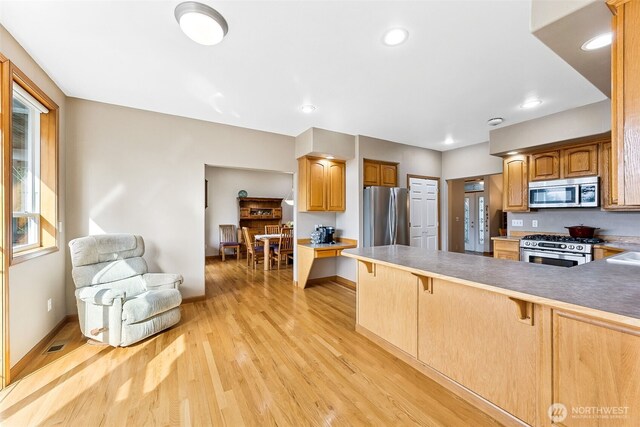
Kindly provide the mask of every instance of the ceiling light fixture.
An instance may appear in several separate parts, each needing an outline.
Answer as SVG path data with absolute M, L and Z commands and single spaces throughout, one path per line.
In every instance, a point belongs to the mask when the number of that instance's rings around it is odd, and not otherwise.
M 496 126 L 504 122 L 504 119 L 500 117 L 496 117 L 488 120 L 487 123 L 490 126 Z
M 388 46 L 396 46 L 405 42 L 408 37 L 408 30 L 401 28 L 394 28 L 389 30 L 384 34 L 383 39 L 383 43 Z
M 508 155 L 515 155 L 519 153 L 518 151 L 511 151 L 506 153 Z
M 287 205 L 292 206 L 294 205 L 294 200 L 293 196 L 294 194 L 293 187 L 283 200 Z
M 525 109 L 529 109 L 534 108 L 542 104 L 542 101 L 539 99 L 529 99 L 522 104 L 521 103 L 520 108 Z
M 301 110 L 305 113 L 309 114 L 316 110 L 316 106 L 310 104 L 306 104 L 301 106 Z
M 228 24 L 222 15 L 214 9 L 204 4 L 192 1 L 188 1 L 179 4 L 175 9 L 175 17 L 184 33 L 191 39 L 197 43 L 210 46 L 220 43 L 228 32 Z
M 454 142 L 453 138 L 450 136 L 449 136 L 445 139 L 444 144 L 449 145 L 453 144 Z
M 582 45 L 581 48 L 584 51 L 589 51 L 598 49 L 603 47 L 608 46 L 612 43 L 613 34 L 610 32 L 606 32 L 608 33 L 601 34 L 589 40 Z
M 330 155 L 327 155 L 325 158 L 329 160 L 335 159 L 335 157 Z

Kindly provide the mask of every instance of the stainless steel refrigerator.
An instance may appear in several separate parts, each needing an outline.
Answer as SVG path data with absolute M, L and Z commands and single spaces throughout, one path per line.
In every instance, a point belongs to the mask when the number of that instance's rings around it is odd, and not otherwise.
M 364 198 L 363 202 L 364 216 L 364 236 L 363 243 L 364 247 L 399 244 L 397 245 L 409 245 L 409 231 L 407 214 L 408 210 L 408 200 L 407 189 L 395 187 L 386 187 L 374 186 L 364 188 Z

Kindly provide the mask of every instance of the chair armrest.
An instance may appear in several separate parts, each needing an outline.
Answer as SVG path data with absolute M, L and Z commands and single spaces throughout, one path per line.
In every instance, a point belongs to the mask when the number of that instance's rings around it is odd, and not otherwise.
M 141 276 L 145 284 L 145 285 L 148 290 L 153 289 L 178 289 L 179 285 L 182 284 L 183 280 L 182 276 L 178 274 L 160 273 L 148 273 Z
M 77 298 L 85 302 L 97 305 L 110 306 L 113 304 L 114 300 L 119 298 L 124 300 L 126 295 L 124 291 L 120 289 L 99 288 L 87 287 L 77 289 L 75 293 Z

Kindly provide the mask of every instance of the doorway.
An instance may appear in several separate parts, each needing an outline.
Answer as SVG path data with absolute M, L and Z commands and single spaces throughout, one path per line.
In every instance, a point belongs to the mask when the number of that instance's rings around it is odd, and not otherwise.
M 489 175 L 447 180 L 448 196 L 448 251 L 491 256 L 493 251 L 492 237 L 499 236 L 501 231 L 504 227 L 502 211 L 502 201 L 503 189 L 502 174 Z
M 407 179 L 409 191 L 409 214 L 410 246 L 419 247 L 431 250 L 438 250 L 440 247 L 439 214 L 439 178 L 412 175 L 408 175 Z

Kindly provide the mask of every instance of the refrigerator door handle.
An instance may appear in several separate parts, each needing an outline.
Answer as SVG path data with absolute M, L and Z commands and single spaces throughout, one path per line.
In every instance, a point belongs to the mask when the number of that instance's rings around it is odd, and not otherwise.
M 390 195 L 390 204 L 389 215 L 390 217 L 389 222 L 390 230 L 391 244 L 394 245 L 397 243 L 397 226 L 396 207 L 397 203 L 396 202 L 396 194 L 392 188 Z

